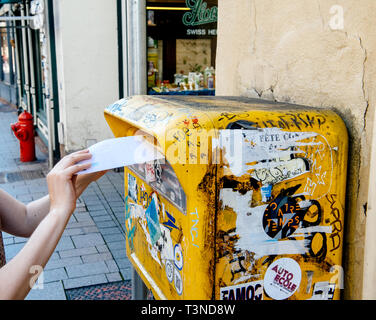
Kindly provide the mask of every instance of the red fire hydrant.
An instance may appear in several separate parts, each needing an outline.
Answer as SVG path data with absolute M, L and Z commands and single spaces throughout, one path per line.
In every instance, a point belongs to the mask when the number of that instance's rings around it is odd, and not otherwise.
M 18 123 L 11 124 L 11 128 L 16 136 L 20 141 L 20 162 L 29 162 L 35 160 L 35 146 L 34 133 L 33 116 L 29 112 L 25 111 L 19 115 Z

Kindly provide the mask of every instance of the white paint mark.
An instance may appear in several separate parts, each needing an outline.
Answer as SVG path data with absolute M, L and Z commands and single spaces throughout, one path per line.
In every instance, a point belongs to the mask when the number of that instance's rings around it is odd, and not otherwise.
M 255 130 L 243 130 L 239 129 L 231 130 L 221 130 L 219 134 L 220 136 L 219 146 L 225 151 L 224 157 L 228 164 L 228 166 L 234 175 L 241 176 L 251 169 L 262 168 L 265 164 L 257 164 L 257 162 L 266 161 L 273 161 L 280 166 L 280 159 L 284 159 L 291 158 L 292 154 L 305 153 L 297 147 L 310 146 L 322 144 L 321 142 L 301 142 L 316 136 L 319 134 L 312 132 L 287 132 L 277 128 L 267 128 Z
M 247 274 L 249 275 L 242 276 L 232 282 L 235 284 L 242 282 L 248 281 L 249 280 L 253 278 L 257 278 L 261 277 L 261 274 Z
M 281 239 L 279 240 L 270 238 L 265 231 L 262 222 L 264 213 L 267 205 L 263 205 L 251 208 L 251 202 L 253 193 L 252 189 L 243 195 L 236 191 L 234 191 L 230 188 L 225 188 L 220 190 L 220 198 L 223 208 L 227 207 L 232 208 L 237 215 L 236 226 L 236 232 L 239 236 L 236 245 L 236 249 L 241 250 L 245 250 L 255 253 L 255 259 L 269 255 L 294 254 L 305 254 L 309 245 L 309 241 L 304 239 L 302 240 Z M 326 226 L 313 226 L 315 227 L 299 228 L 290 236 L 302 236 L 308 233 L 319 232 L 331 233 L 333 228 Z
M 317 143 L 318 147 L 317 147 L 309 153 L 309 159 L 311 166 L 311 170 L 310 170 L 312 178 L 316 177 L 317 181 L 315 183 L 311 178 L 307 177 L 306 184 L 304 192 L 308 193 L 309 196 L 314 197 L 317 201 L 324 197 L 328 194 L 331 188 L 332 184 L 333 161 L 333 157 L 332 150 L 339 147 L 332 148 L 329 143 L 325 136 L 319 135 L 312 140 L 315 141 L 319 138 L 325 141 Z M 330 171 L 324 171 L 321 175 L 321 166 L 316 167 L 316 159 L 326 162 L 330 167 Z M 327 185 L 326 189 L 323 191 L 319 188 L 316 189 L 317 185 Z M 330 157 L 328 155 L 325 151 L 326 149 L 329 153 Z M 317 190 L 322 192 L 316 192 Z
M 298 203 L 298 204 L 300 208 L 306 208 L 311 206 L 312 204 L 313 203 L 309 200 L 303 200 Z
M 314 226 L 310 227 L 302 228 L 297 228 L 296 230 L 290 237 L 302 236 L 308 233 L 332 233 L 332 227 L 330 226 Z

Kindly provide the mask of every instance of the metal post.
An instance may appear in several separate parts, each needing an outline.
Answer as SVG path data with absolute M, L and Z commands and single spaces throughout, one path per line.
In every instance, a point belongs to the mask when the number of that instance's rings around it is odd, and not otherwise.
M 134 268 L 132 268 L 132 300 L 146 300 L 147 298 L 148 293 L 148 289 L 143 282 L 141 278 L 138 274 Z
M 46 93 L 44 98 L 46 103 L 46 112 L 48 132 L 48 146 L 49 164 L 49 168 L 52 169 L 54 162 L 54 151 L 57 146 L 55 145 L 54 114 L 54 103 L 52 89 L 52 71 L 51 67 L 52 63 L 51 54 L 51 41 L 49 32 L 50 28 L 49 13 L 50 8 L 49 7 L 47 1 L 45 1 L 45 13 L 44 21 L 46 21 L 46 24 L 44 28 L 44 33 L 46 37 L 47 45 L 47 59 L 48 67 L 46 65 L 45 68 L 48 68 L 48 80 L 46 82 Z
M 128 37 L 128 18 L 129 20 L 128 13 L 128 9 L 127 2 L 120 1 L 121 3 L 121 12 L 122 18 L 121 16 L 122 24 L 122 34 L 123 38 L 122 41 L 123 51 L 122 49 L 123 57 L 123 89 L 124 97 L 126 97 L 130 95 L 129 74 L 129 52 L 128 54 L 129 49 L 128 42 L 129 42 Z
M 127 29 L 128 40 L 127 45 L 129 49 L 128 52 L 128 74 L 130 81 L 129 85 L 130 95 L 141 94 L 147 94 L 147 63 L 146 40 L 146 0 L 133 0 L 128 2 L 128 8 L 127 13 L 128 17 L 127 22 Z
M 23 29 L 21 29 L 22 35 L 22 45 L 24 64 L 24 76 L 25 74 L 24 83 L 24 87 L 26 95 L 26 111 L 31 112 L 30 108 L 31 108 L 30 90 L 29 87 L 29 71 L 28 64 L 29 66 L 28 55 L 27 45 L 26 36 L 26 31 L 23 27 Z M 21 14 L 21 17 L 24 17 L 24 6 L 22 5 L 20 10 Z M 24 28 L 26 26 L 25 21 L 26 20 L 21 20 L 21 24 Z M 22 100 L 21 103 L 22 105 Z
M 134 67 L 133 60 L 133 56 L 132 52 L 133 48 L 133 41 L 132 43 L 133 38 L 132 33 L 130 30 L 132 30 L 132 3 L 131 1 L 127 1 L 125 5 L 127 9 L 125 11 L 126 17 L 127 18 L 123 19 L 126 23 L 126 28 L 127 29 L 123 30 L 123 34 L 126 35 L 126 42 L 125 42 L 127 50 L 125 51 L 126 53 L 127 68 L 126 73 L 127 71 L 127 77 L 126 75 L 127 81 L 126 80 L 128 92 L 127 90 L 128 96 L 132 95 L 134 85 L 132 75 L 133 65 Z
M 14 31 L 15 51 L 15 57 L 16 75 L 16 85 L 18 97 L 17 99 L 18 103 L 18 107 L 19 107 L 22 99 L 21 78 L 21 66 L 18 64 L 20 63 L 19 48 L 18 43 L 19 45 L 18 39 L 18 35 L 16 30 Z M 15 27 L 16 26 L 16 22 L 14 22 Z
M 31 96 L 32 108 L 33 112 L 32 113 L 34 117 L 34 125 L 38 124 L 37 123 L 37 108 L 36 104 L 37 102 L 35 89 L 36 91 L 35 78 L 34 61 L 33 44 L 31 32 L 32 32 L 30 28 L 27 29 L 28 37 L 28 43 L 30 74 L 30 83 L 31 81 L 30 92 Z M 25 10 L 27 16 L 29 10 L 27 6 Z
M 122 11 L 124 15 L 123 20 L 123 28 L 126 27 L 123 31 L 125 48 L 124 53 L 124 65 L 126 69 L 124 72 L 124 92 L 125 96 L 140 94 L 146 94 L 147 86 L 147 72 L 146 65 L 147 61 L 146 56 L 146 0 L 133 0 L 127 2 Z M 143 300 L 147 299 L 148 290 L 141 278 L 137 273 L 135 269 L 132 268 L 132 300 Z

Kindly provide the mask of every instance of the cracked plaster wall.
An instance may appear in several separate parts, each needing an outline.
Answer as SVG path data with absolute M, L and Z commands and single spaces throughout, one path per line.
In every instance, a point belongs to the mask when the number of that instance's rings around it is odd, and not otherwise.
M 347 202 L 344 251 L 345 299 L 359 299 L 364 296 L 363 280 L 366 215 L 370 213 L 370 207 L 367 212 L 371 143 L 376 92 L 375 80 L 376 76 L 376 27 L 376 0 L 287 0 L 283 1 L 267 0 L 239 0 L 235 1 L 219 0 L 218 37 L 216 77 L 216 95 L 239 95 L 320 107 L 333 107 L 342 117 L 346 123 L 350 136 L 349 167 L 347 189 Z M 337 17 L 338 11 L 330 11 L 334 5 L 339 5 L 343 10 L 343 28 L 337 29 L 331 24 Z

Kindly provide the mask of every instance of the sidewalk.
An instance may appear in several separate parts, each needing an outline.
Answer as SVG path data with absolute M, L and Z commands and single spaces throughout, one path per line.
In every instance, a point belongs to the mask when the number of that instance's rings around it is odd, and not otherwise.
M 32 289 L 26 299 L 51 300 L 67 300 L 67 290 L 100 284 L 113 283 L 131 279 L 131 265 L 126 256 L 125 244 L 124 217 L 124 197 L 123 174 L 111 171 L 88 187 L 78 200 L 76 209 L 69 222 L 65 231 L 43 273 L 43 289 Z M 19 145 L 18 141 L 10 130 L 10 124 L 17 121 L 17 112 L 9 106 L 0 104 L 0 187 L 22 202 L 27 203 L 47 194 L 47 185 L 44 177 L 48 171 L 47 166 L 47 156 L 36 147 L 37 161 L 30 163 L 20 163 L 19 158 Z M 26 238 L 16 237 L 3 233 L 6 257 L 9 262 L 21 249 L 27 240 Z

